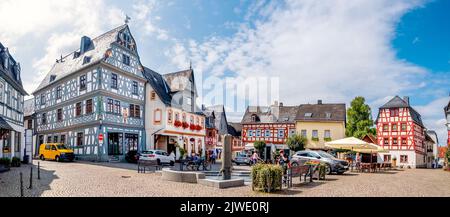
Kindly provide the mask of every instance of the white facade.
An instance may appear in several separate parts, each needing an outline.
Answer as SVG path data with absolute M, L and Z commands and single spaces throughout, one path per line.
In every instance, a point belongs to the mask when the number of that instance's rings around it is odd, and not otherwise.
M 158 81 L 162 89 L 163 93 L 159 92 L 149 83 L 146 84 L 145 93 L 145 118 L 146 150 L 154 149 L 163 150 L 169 153 L 175 153 L 177 160 L 180 158 L 180 148 L 183 148 L 187 154 L 194 153 L 200 154 L 204 156 L 206 151 L 205 142 L 206 131 L 205 126 L 205 116 L 190 111 L 195 100 L 184 94 L 178 94 L 170 95 L 169 87 L 164 85 L 166 81 Z M 191 126 L 200 126 L 202 129 L 191 129 L 191 127 L 185 128 L 176 124 L 177 120 L 180 123 L 186 122 Z M 164 96 L 170 98 L 171 102 L 165 102 L 159 94 L 165 94 Z M 146 79 L 163 79 L 161 75 L 154 74 L 155 77 L 149 77 Z M 180 99 L 181 95 L 184 98 Z M 179 102 L 182 102 L 180 106 Z

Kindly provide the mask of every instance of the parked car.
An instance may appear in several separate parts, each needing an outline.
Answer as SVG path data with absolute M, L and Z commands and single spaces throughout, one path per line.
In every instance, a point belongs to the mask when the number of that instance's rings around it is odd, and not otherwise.
M 170 164 L 172 167 L 175 163 L 175 156 L 172 156 L 170 155 L 166 152 L 162 150 L 147 150 L 149 151 L 144 151 L 139 154 L 139 160 L 155 160 L 157 161 L 159 165 L 164 164 Z
M 234 162 L 237 166 L 238 165 L 244 164 L 249 165 L 251 164 L 250 156 L 246 154 L 239 154 L 235 157 Z
M 325 152 L 321 151 L 315 151 L 307 150 L 305 151 L 300 151 L 293 155 L 291 162 L 292 165 L 302 165 L 309 161 L 313 160 L 321 162 L 326 164 L 326 172 L 327 174 L 331 174 L 334 172 L 338 174 L 342 174 L 346 171 L 348 170 L 348 164 L 346 161 L 340 160 L 329 154 Z
M 324 151 L 315 151 L 332 166 L 331 167 L 332 172 L 334 172 L 340 175 L 346 172 L 349 168 L 349 164 L 347 161 L 340 159 L 339 159 L 332 155 Z
M 39 150 L 39 154 L 40 152 L 39 158 L 42 160 L 54 160 L 58 162 L 63 161 L 73 161 L 75 157 L 73 150 L 67 148 L 64 144 L 60 143 L 50 143 L 46 144 L 41 144 Z

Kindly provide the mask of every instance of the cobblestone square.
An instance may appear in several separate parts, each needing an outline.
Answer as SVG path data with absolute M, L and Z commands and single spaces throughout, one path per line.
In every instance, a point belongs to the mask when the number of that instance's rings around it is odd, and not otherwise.
M 273 194 L 253 192 L 250 186 L 218 190 L 213 188 L 195 184 L 179 183 L 163 181 L 160 176 L 154 173 L 138 174 L 136 170 L 136 165 L 128 164 L 89 163 L 85 162 L 65 163 L 59 163 L 48 161 L 41 161 L 41 179 L 37 181 L 37 161 L 34 161 L 33 190 L 28 189 L 29 181 L 30 165 L 23 165 L 19 168 L 13 168 L 8 172 L 0 174 L 0 197 L 20 197 L 19 178 L 19 172 L 23 173 L 24 196 L 30 197 L 143 197 L 196 197 L 223 196 L 234 197 L 238 196 L 245 197 L 288 196 L 303 197 L 349 197 L 353 196 L 368 197 L 395 197 L 399 196 L 418 197 L 430 196 L 445 197 L 450 196 L 450 173 L 442 170 L 420 169 L 411 169 L 388 171 L 381 173 L 347 173 L 343 175 L 328 175 L 326 181 L 315 181 L 309 184 L 294 182 L 294 188 Z

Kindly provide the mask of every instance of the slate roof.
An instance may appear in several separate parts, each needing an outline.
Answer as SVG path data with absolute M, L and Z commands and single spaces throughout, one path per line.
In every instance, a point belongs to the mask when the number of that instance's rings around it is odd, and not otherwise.
M 393 98 L 385 104 L 384 105 L 380 107 L 380 109 L 393 108 L 408 108 L 409 106 L 408 102 L 407 102 L 398 96 L 396 96 Z
M 237 137 L 240 137 L 242 133 L 242 124 L 240 123 L 229 123 L 228 126 L 228 130 L 230 135 Z
M 24 117 L 33 115 L 35 111 L 35 107 L 34 98 L 26 100 L 24 102 Z
M 95 64 L 103 60 L 104 60 L 106 51 L 110 48 L 112 43 L 116 42 L 117 40 L 118 33 L 129 27 L 127 24 L 120 26 L 105 33 L 93 39 L 91 45 L 86 52 L 75 58 L 74 57 L 75 52 L 79 52 L 79 49 L 65 56 L 57 62 L 56 62 L 38 87 L 34 92 L 36 92 L 44 88 L 50 84 L 50 83 L 55 82 L 81 69 Z M 89 63 L 83 64 L 84 60 L 84 57 L 90 57 L 91 59 Z M 50 81 L 50 79 L 53 75 L 54 77 L 53 81 Z
M 1 42 L 0 43 L 0 76 L 16 89 L 18 91 L 22 94 L 24 95 L 28 95 L 28 93 L 24 90 L 21 79 L 20 74 L 20 63 L 16 62 L 14 58 L 9 54 L 9 52 L 6 47 L 5 48 Z M 5 53 L 2 52 L 6 52 L 7 55 L 8 54 L 9 65 L 10 65 L 7 69 L 3 67 L 3 56 Z
M 249 106 L 246 111 L 241 122 L 246 124 L 257 123 L 295 123 L 295 119 L 296 117 L 298 106 Z M 256 122 L 253 122 L 252 117 L 254 115 L 256 115 Z
M 156 93 L 162 101 L 162 102 L 168 106 L 172 106 L 172 101 L 171 90 L 169 86 L 165 80 L 162 75 L 144 66 L 144 70 L 143 75 L 145 77 Z
M 398 96 L 395 96 L 395 97 L 379 108 L 381 109 L 400 108 L 409 108 L 411 119 L 412 117 L 413 121 L 422 127 L 426 128 L 425 127 L 422 120 L 421 116 L 415 109 L 411 107 L 409 103 Z M 379 118 L 379 113 L 376 121 L 377 122 Z
M 305 104 L 299 106 L 296 118 L 297 121 L 308 121 L 312 122 L 323 121 L 331 121 L 336 122 L 336 121 L 340 122 L 341 121 L 346 122 L 346 104 Z M 329 114 L 329 116 L 326 115 Z
M 195 92 L 196 94 L 195 87 L 191 87 L 190 84 L 193 83 L 194 75 L 194 73 L 192 69 L 188 69 L 190 70 L 184 70 L 182 71 L 165 74 L 163 76 L 172 91 L 173 92 L 177 92 L 186 90 Z M 192 90 L 190 88 L 195 88 Z
M 219 130 L 219 134 L 223 135 L 228 134 L 230 133 L 228 129 L 228 127 L 224 129 L 220 127 L 223 120 L 228 126 L 228 123 L 227 121 L 225 109 L 223 105 L 214 105 L 216 106 L 212 106 L 206 107 L 206 111 L 214 112 L 215 120 L 215 127 L 218 128 L 218 127 L 221 129 L 217 129 Z
M 149 83 L 152 86 L 156 93 L 165 105 L 168 106 L 181 109 L 183 107 L 180 103 L 173 99 L 174 94 L 175 94 L 179 91 L 173 91 L 173 90 L 170 86 L 165 75 L 162 75 L 155 71 L 148 68 L 149 67 L 144 67 L 144 70 L 143 75 Z M 205 116 L 205 115 L 201 109 L 196 105 L 195 104 L 194 112 L 195 114 Z M 170 73 L 172 74 L 171 78 L 175 78 L 177 74 L 178 73 Z

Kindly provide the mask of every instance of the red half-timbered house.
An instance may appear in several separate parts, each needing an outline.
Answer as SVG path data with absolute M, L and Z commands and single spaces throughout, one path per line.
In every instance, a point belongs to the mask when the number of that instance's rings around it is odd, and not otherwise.
M 268 149 L 274 149 L 281 150 L 288 149 L 286 142 L 288 137 L 296 133 L 295 119 L 298 110 L 298 106 L 283 106 L 283 103 L 278 104 L 277 101 L 274 105 L 266 107 L 258 106 L 249 106 L 246 111 L 242 121 L 242 137 L 243 145 L 248 149 L 252 149 L 254 141 L 264 141 L 267 145 Z
M 408 97 L 401 98 L 397 96 L 378 109 L 380 110 L 376 121 L 377 133 L 377 143 L 385 149 L 389 150 L 389 153 L 383 154 L 382 158 L 386 161 L 390 161 L 395 157 L 397 160 L 397 165 L 401 166 L 414 168 L 426 166 L 425 130 L 420 114 L 410 106 Z

